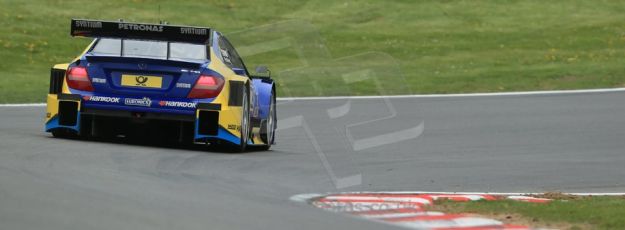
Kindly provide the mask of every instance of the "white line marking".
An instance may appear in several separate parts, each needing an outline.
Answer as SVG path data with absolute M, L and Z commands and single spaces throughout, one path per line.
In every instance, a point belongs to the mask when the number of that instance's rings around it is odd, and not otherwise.
M 512 196 L 535 195 L 542 195 L 546 192 L 519 192 L 511 193 L 489 192 L 443 192 L 421 191 L 361 191 L 359 192 L 350 192 L 338 193 L 341 194 L 362 194 L 360 193 L 369 194 L 438 194 L 461 195 L 493 195 Z M 613 193 L 573 193 L 563 192 L 561 193 L 569 195 L 586 196 L 625 196 L 625 192 Z
M 307 201 L 317 197 L 324 196 L 321 194 L 316 194 L 312 193 L 310 194 L 300 194 L 292 196 L 290 198 L 291 201 L 300 202 L 309 202 Z
M 375 214 L 362 214 L 354 213 L 353 215 L 359 216 L 360 217 L 376 219 L 389 218 L 400 218 L 405 217 L 426 216 L 441 216 L 445 214 L 441 212 L 425 211 L 418 211 L 420 212 L 408 213 L 395 213 Z
M 308 100 L 327 100 L 350 99 L 369 99 L 392 98 L 442 98 L 465 97 L 477 97 L 500 96 L 515 96 L 538 95 L 558 95 L 573 94 L 596 93 L 625 92 L 625 88 L 613 88 L 609 89 L 599 89 L 577 90 L 565 90 L 543 91 L 508 92 L 500 93 L 480 93 L 458 94 L 434 94 L 412 95 L 398 95 L 376 96 L 339 96 L 317 97 L 280 97 L 276 99 L 279 101 Z M 0 104 L 0 107 L 41 107 L 47 105 L 44 103 L 24 103 L 20 104 Z
M 377 96 L 340 96 L 318 97 L 284 97 L 278 98 L 278 101 L 309 100 L 327 100 L 350 99 L 369 99 L 392 98 L 442 98 L 465 97 L 477 97 L 500 96 L 515 96 L 538 95 L 558 95 L 571 94 L 594 93 L 624 92 L 625 92 L 625 88 L 612 88 L 610 89 L 598 89 L 576 90 L 566 90 L 544 91 L 509 92 L 497 93 L 480 93 L 458 94 L 435 94 L 413 95 L 399 95 Z
M 475 227 L 473 228 L 481 227 L 485 228 L 489 226 L 500 226 L 504 224 L 499 221 L 485 218 L 475 217 L 463 217 L 461 218 L 454 218 L 450 220 L 443 220 L 421 221 L 397 222 L 392 224 L 409 227 L 416 229 L 423 229 L 446 228 L 451 228 L 449 229 L 458 228 L 468 228 Z
M 335 201 L 339 202 L 347 200 L 353 200 L 349 202 L 365 201 L 363 202 L 369 201 L 373 201 L 394 202 L 412 202 L 424 204 L 430 204 L 432 203 L 428 200 L 423 198 L 401 197 L 377 197 L 372 195 L 372 196 L 363 197 L 361 196 L 325 196 L 324 198 L 331 201 Z
M 457 195 L 453 194 L 438 194 L 436 195 L 429 195 L 435 200 L 436 200 L 448 198 L 461 198 L 468 199 L 472 201 L 476 201 L 484 199 L 482 195 L 468 194 Z
M 0 104 L 0 107 L 42 107 L 46 105 L 45 103 L 24 103 L 20 104 Z

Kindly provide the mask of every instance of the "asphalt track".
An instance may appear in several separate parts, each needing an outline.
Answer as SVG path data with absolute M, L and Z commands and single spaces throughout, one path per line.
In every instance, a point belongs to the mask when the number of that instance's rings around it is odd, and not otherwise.
M 106 142 L 55 139 L 42 132 L 44 107 L 0 107 L 0 229 L 315 229 L 378 229 L 395 227 L 334 214 L 288 200 L 294 194 L 346 191 L 411 191 L 531 192 L 554 191 L 579 192 L 625 192 L 625 92 L 561 95 L 536 95 L 479 97 L 312 100 L 282 101 L 278 106 L 281 129 L 278 134 L 278 144 L 272 151 L 237 154 L 205 151 L 202 147 L 175 147 L 152 144 L 127 144 L 118 141 Z M 361 178 L 359 185 L 338 189 L 340 178 Z M 374 145 L 355 146 L 353 141 L 370 140 L 376 136 L 386 140 Z M 416 137 L 404 140 L 396 135 L 404 130 L 416 131 Z

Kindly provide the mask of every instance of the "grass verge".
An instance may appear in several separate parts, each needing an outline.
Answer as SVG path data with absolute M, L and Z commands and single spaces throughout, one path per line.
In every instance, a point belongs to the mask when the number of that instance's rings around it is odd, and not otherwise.
M 444 201 L 437 201 L 437 204 L 431 207 L 433 210 L 440 211 L 447 213 L 471 213 L 499 220 L 505 223 L 525 225 L 540 228 L 571 229 L 624 229 L 625 223 L 625 196 L 589 196 L 550 195 L 546 196 L 555 200 L 549 203 L 535 203 L 521 202 L 510 200 L 463 202 Z
M 251 0 L 232 1 L 228 0 L 184 1 L 142 0 L 125 1 L 119 0 L 96 1 L 60 0 L 0 0 L 0 103 L 17 102 L 43 102 L 47 90 L 49 66 L 72 59 L 88 43 L 88 39 L 73 39 L 69 37 L 69 19 L 74 18 L 88 18 L 110 20 L 123 18 L 128 21 L 149 22 L 168 21 L 174 24 L 209 26 L 228 34 L 264 25 L 293 20 L 309 22 L 313 29 L 304 35 L 318 36 L 319 46 L 310 46 L 305 40 L 289 47 L 283 45 L 291 41 L 292 30 L 266 31 L 278 35 L 276 39 L 266 41 L 266 45 L 276 48 L 268 52 L 245 54 L 248 66 L 268 64 L 280 84 L 279 94 L 285 96 L 359 95 L 381 93 L 401 94 L 416 93 L 459 93 L 621 87 L 625 87 L 625 13 L 625 2 L 608 0 L 590 1 L 583 0 L 557 1 L 528 0 L 524 1 L 490 0 L 464 1 L 460 0 L 394 1 L 369 0 L 347 1 L 317 0 L 313 1 Z M 349 57 L 371 51 L 386 55 L 388 64 L 380 69 L 401 69 L 402 77 L 390 79 L 384 75 L 380 80 L 390 91 L 380 91 L 375 84 L 359 83 L 347 84 L 342 88 L 328 90 L 328 85 L 344 84 L 334 66 L 324 70 L 317 68 L 336 62 L 338 58 Z M 380 63 L 375 59 L 363 57 L 349 62 L 361 64 L 355 68 L 370 66 L 368 62 Z M 250 48 L 246 36 L 232 39 L 235 47 Z M 302 52 L 298 47 L 312 47 L 313 52 Z M 314 47 L 324 51 L 314 53 Z

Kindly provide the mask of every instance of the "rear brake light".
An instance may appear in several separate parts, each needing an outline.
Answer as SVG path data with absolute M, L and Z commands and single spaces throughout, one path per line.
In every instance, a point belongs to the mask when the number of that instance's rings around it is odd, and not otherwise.
M 67 73 L 67 82 L 69 87 L 74 89 L 86 91 L 93 91 L 93 88 L 91 83 L 89 79 L 87 71 L 85 67 L 77 66 L 75 67 L 71 67 Z
M 208 75 L 201 75 L 198 79 L 195 85 L 192 89 L 190 93 L 188 94 L 188 98 L 212 98 L 218 96 L 222 89 L 224 84 L 224 80 L 219 77 Z

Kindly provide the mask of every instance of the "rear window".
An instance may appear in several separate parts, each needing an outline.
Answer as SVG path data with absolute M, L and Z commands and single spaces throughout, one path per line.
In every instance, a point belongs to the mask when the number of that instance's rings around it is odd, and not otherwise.
M 177 60 L 202 61 L 207 59 L 206 50 L 206 45 L 185 43 L 158 41 L 135 40 L 131 39 L 117 39 L 101 38 L 99 40 L 91 51 L 91 54 L 105 56 L 118 56 L 131 57 L 150 58 L 168 60 Z M 169 54 L 168 56 L 167 48 L 169 42 Z
M 202 45 L 192 44 L 186 43 L 182 43 L 170 42 L 170 59 L 180 59 L 182 60 L 187 59 L 198 60 L 202 60 L 206 59 L 206 48 Z

